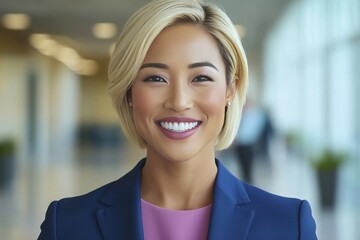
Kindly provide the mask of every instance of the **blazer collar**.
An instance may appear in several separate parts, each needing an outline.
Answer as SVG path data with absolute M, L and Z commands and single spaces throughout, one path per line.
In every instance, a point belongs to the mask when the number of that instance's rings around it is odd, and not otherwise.
M 133 170 L 111 185 L 100 200 L 106 207 L 97 211 L 97 217 L 104 239 L 143 239 L 143 231 L 141 209 L 141 201 L 140 184 L 141 170 L 145 163 L 145 158 L 135 166 Z M 222 165 L 220 161 L 216 160 L 218 171 L 217 177 L 214 189 L 214 198 L 210 220 L 208 240 L 221 239 L 246 239 L 248 233 L 255 214 L 248 196 L 244 187 L 243 183 L 236 178 Z
M 218 168 L 218 172 L 214 190 L 214 198 L 210 221 L 208 236 L 208 240 L 223 239 L 237 239 L 241 240 L 246 239 L 255 214 L 255 211 L 252 206 L 251 201 L 245 189 L 243 182 L 239 180 L 235 177 L 223 166 L 221 162 L 216 159 L 216 163 Z
M 113 183 L 99 201 L 108 206 L 99 210 L 98 210 L 96 214 L 104 239 L 130 239 L 143 240 L 143 231 L 141 209 L 141 201 L 140 184 L 141 170 L 146 161 L 143 159 L 129 172 L 121 178 Z

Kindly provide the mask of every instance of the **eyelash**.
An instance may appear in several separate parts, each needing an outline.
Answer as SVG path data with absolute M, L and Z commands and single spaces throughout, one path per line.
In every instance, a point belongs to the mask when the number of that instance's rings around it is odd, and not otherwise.
M 167 82 L 163 77 L 155 75 L 152 75 L 145 77 L 143 81 L 146 82 L 154 82 L 158 83 L 163 82 Z M 200 75 L 196 75 L 192 81 L 193 82 L 206 82 L 208 81 L 213 82 L 213 80 L 209 75 L 205 74 L 198 74 Z
M 166 82 L 166 80 L 162 77 L 155 75 L 152 75 L 145 77 L 143 81 L 146 82 Z
M 209 75 L 205 74 L 200 74 L 196 76 L 193 81 L 199 78 L 200 78 L 204 79 L 205 77 L 205 80 L 195 81 L 196 82 L 205 82 L 209 81 L 213 82 L 213 80 Z

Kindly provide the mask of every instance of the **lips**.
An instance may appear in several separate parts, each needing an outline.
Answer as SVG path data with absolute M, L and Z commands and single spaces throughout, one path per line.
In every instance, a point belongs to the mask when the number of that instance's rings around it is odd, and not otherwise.
M 193 135 L 201 124 L 201 121 L 195 119 L 184 117 L 169 117 L 171 118 L 167 118 L 159 120 L 157 122 L 160 129 L 164 134 L 166 136 L 171 139 L 176 140 L 183 140 Z

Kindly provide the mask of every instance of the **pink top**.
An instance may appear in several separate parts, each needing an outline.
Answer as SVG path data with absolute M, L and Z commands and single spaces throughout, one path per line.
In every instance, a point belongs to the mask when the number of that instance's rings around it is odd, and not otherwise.
M 212 205 L 192 210 L 172 210 L 159 207 L 145 201 L 141 200 L 143 227 L 145 240 L 203 240 L 207 239 L 208 229 Z

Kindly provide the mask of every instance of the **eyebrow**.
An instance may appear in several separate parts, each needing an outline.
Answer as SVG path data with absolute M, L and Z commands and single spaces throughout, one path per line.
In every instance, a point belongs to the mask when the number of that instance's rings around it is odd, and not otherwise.
M 149 68 L 156 68 L 165 69 L 169 69 L 169 66 L 165 64 L 159 63 L 145 63 L 147 64 L 143 64 L 140 68 L 140 69 Z
M 213 68 L 218 71 L 219 71 L 215 65 L 209 62 L 197 62 L 195 63 L 189 64 L 188 67 L 190 69 L 201 67 L 209 67 Z M 169 66 L 165 64 L 161 63 L 146 63 L 141 66 L 140 69 L 149 68 L 156 68 L 165 69 L 169 69 Z
M 195 63 L 188 65 L 189 70 L 190 69 L 200 67 L 209 67 L 213 68 L 218 71 L 219 71 L 216 66 L 209 62 L 199 62 Z

